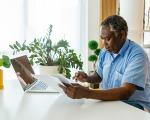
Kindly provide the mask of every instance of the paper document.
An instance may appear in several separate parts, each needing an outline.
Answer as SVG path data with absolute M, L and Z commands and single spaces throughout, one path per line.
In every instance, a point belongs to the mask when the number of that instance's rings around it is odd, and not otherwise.
M 54 75 L 33 75 L 33 77 L 39 80 L 44 82 L 50 87 L 56 90 L 61 93 L 63 93 L 63 90 L 57 85 L 60 84 L 64 86 L 64 84 L 62 83 L 70 84 L 74 81 L 69 79 L 68 79 L 62 75 L 61 74 L 58 74 Z
M 63 83 L 70 84 L 76 82 L 71 79 L 69 79 L 60 74 L 54 74 L 56 75 L 51 75 L 57 78 Z

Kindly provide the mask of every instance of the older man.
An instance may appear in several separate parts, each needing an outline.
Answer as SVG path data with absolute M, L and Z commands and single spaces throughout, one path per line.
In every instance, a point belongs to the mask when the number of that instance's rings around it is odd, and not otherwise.
M 92 90 L 82 86 L 78 84 L 67 85 L 65 86 L 60 85 L 60 86 L 68 96 L 74 99 L 86 98 L 103 100 L 107 101 L 114 100 L 121 100 L 138 108 L 142 109 L 147 108 L 150 112 L 150 79 L 149 75 L 150 69 L 148 57 L 142 48 L 134 42 L 128 39 L 127 40 L 128 27 L 126 22 L 122 17 L 115 15 L 106 18 L 101 24 L 101 32 L 100 36 L 104 43 L 105 48 L 101 50 L 100 54 L 99 55 L 99 59 L 97 62 L 97 66 L 96 71 L 93 75 L 89 76 L 86 73 L 78 71 L 73 78 L 81 82 L 98 83 L 100 83 L 100 85 L 102 89 L 100 90 Z

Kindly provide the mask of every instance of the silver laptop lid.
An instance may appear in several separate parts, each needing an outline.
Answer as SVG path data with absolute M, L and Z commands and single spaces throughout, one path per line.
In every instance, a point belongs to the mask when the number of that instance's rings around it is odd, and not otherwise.
M 27 56 L 22 56 L 20 57 L 19 57 L 11 59 L 11 62 L 17 76 L 19 81 L 20 82 L 23 89 L 25 90 L 27 87 L 28 86 L 34 82 L 35 82 L 35 78 L 33 78 L 32 74 L 34 74 L 34 72 L 32 68 L 31 64 L 30 64 L 28 59 Z

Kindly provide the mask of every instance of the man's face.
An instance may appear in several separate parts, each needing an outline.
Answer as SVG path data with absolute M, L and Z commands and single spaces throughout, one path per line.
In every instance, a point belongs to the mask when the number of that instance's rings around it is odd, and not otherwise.
M 103 26 L 101 27 L 100 36 L 103 41 L 105 47 L 107 51 L 115 53 L 118 53 L 120 49 L 122 46 L 123 45 L 121 45 L 123 41 L 121 35 L 120 37 L 121 33 L 118 33 L 110 28 L 110 27 Z

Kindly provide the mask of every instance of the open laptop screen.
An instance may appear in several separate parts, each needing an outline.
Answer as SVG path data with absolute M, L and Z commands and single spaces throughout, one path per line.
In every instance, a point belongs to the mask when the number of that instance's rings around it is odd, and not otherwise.
M 11 62 L 13 67 L 20 82 L 23 88 L 24 88 L 26 85 L 31 84 L 34 82 L 34 79 L 31 74 L 34 74 L 34 72 L 32 68 L 31 64 L 30 64 L 28 59 L 27 56 L 23 56 L 19 57 L 11 59 Z

